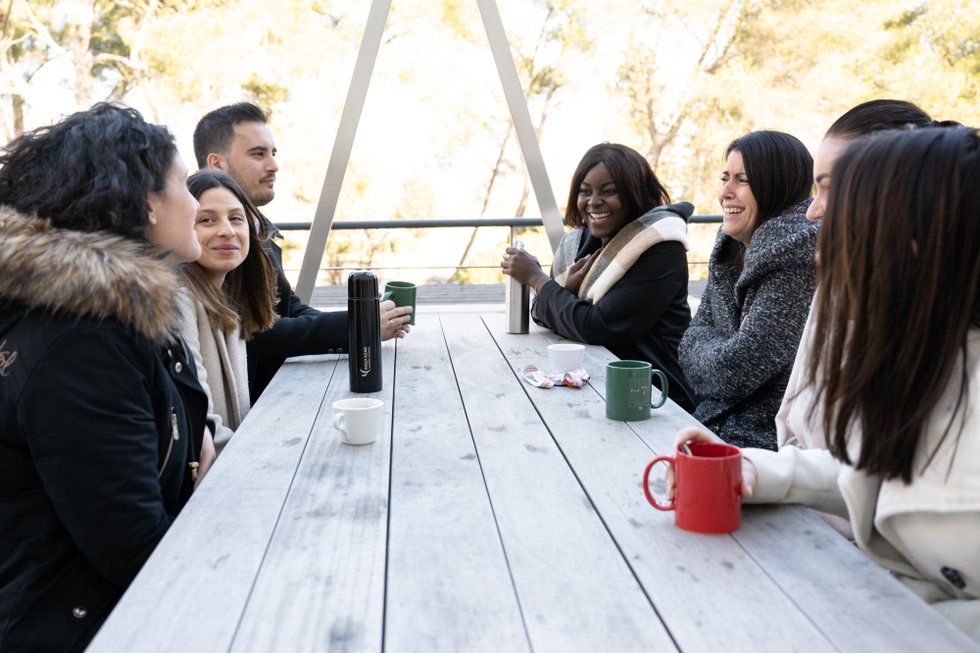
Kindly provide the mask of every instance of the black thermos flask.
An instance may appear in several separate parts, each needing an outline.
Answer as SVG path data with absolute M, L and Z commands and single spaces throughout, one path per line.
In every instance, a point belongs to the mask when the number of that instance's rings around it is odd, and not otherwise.
M 382 386 L 380 315 L 377 278 L 370 271 L 352 272 L 348 280 L 348 316 L 349 338 L 349 375 L 351 391 L 364 393 L 381 391 Z

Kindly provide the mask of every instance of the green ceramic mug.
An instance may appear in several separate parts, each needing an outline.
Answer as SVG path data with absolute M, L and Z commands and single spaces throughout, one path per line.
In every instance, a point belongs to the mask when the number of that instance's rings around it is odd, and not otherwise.
M 641 421 L 650 418 L 652 409 L 660 408 L 666 403 L 668 396 L 668 380 L 663 372 L 653 368 L 650 363 L 642 361 L 621 360 L 608 363 L 606 367 L 606 418 L 618 421 Z M 661 385 L 661 396 L 657 404 L 651 404 L 652 378 L 655 374 L 659 378 Z
M 409 282 L 395 281 L 386 282 L 384 293 L 380 301 L 391 299 L 397 307 L 411 306 L 413 311 L 407 324 L 415 325 L 416 288 L 415 284 Z

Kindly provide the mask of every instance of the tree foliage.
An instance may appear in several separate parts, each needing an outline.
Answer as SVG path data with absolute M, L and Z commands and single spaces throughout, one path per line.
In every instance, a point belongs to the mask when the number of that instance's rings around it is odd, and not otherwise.
M 980 16 L 971 0 L 568 0 L 499 0 L 498 4 L 557 198 L 562 202 L 574 164 L 589 145 L 606 140 L 621 141 L 645 153 L 675 198 L 693 199 L 700 213 L 713 212 L 723 150 L 730 140 L 752 129 L 771 128 L 792 132 L 813 148 L 832 121 L 853 104 L 879 96 L 912 100 L 938 118 L 980 125 Z M 136 104 L 149 118 L 170 125 L 188 150 L 190 130 L 202 114 L 220 104 L 251 98 L 270 110 L 282 166 L 272 216 L 283 221 L 309 218 L 316 204 L 370 4 L 361 0 L 0 0 L 0 105 L 5 138 L 101 99 Z M 475 0 L 394 0 L 338 209 L 338 219 L 512 216 L 534 211 L 523 165 Z M 447 252 L 444 266 L 461 260 L 487 264 L 499 255 L 502 234 L 470 239 L 427 232 L 425 238 Z M 351 241 L 331 235 L 332 261 L 353 265 L 409 251 L 397 238 Z M 494 270 L 481 280 L 500 279 Z

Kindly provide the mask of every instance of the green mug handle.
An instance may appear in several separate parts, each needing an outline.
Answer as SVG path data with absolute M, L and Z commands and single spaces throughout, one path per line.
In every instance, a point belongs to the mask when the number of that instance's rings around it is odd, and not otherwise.
M 659 377 L 662 385 L 662 395 L 658 403 L 650 405 L 652 409 L 656 409 L 662 407 L 666 402 L 668 398 L 668 382 L 667 378 L 663 372 L 657 369 L 651 369 L 652 375 L 655 375 Z M 652 384 L 652 377 L 651 382 Z
M 393 292 L 389 291 L 385 291 L 385 293 L 384 293 L 379 301 L 385 301 L 391 298 Z

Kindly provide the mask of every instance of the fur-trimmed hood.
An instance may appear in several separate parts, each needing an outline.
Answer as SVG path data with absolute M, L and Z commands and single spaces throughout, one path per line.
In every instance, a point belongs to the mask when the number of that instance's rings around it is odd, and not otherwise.
M 172 340 L 179 329 L 179 315 L 175 297 L 181 282 L 173 265 L 148 254 L 144 244 L 107 232 L 85 232 L 56 228 L 46 219 L 26 216 L 8 207 L 0 207 L 0 301 L 16 301 L 31 309 L 45 309 L 61 314 L 99 319 L 111 318 L 132 328 L 152 341 L 162 343 Z

